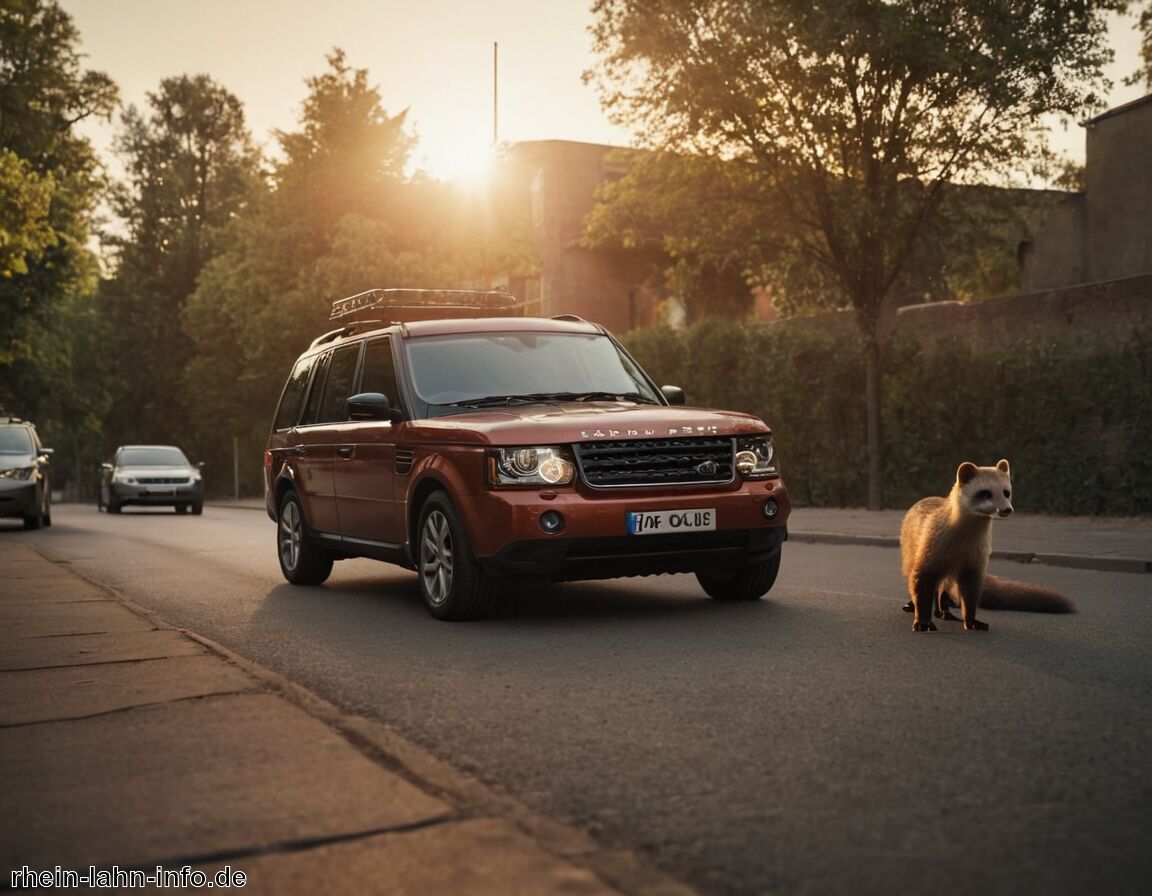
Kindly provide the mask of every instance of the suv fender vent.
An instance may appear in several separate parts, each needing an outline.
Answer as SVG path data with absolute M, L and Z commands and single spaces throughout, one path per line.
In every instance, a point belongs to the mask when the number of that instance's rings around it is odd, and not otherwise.
M 395 473 L 398 475 L 406 475 L 410 473 L 414 460 L 414 452 L 409 449 L 397 449 L 395 453 Z

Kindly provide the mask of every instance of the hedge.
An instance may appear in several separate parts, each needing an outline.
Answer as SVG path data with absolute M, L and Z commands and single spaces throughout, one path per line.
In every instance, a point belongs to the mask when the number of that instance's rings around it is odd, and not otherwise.
M 884 354 L 884 504 L 902 509 L 925 495 L 946 493 L 962 460 L 990 464 L 1005 456 L 1012 463 L 1016 510 L 1070 514 L 1152 515 L 1152 348 L 1135 335 L 1125 346 L 1087 344 L 1081 339 L 1023 339 L 1002 349 L 982 352 L 960 340 L 928 341 L 900 331 L 889 340 Z M 763 326 L 711 320 L 683 330 L 660 327 L 631 332 L 621 341 L 658 382 L 683 386 L 690 404 L 746 411 L 764 419 L 774 431 L 784 477 L 796 504 L 814 506 L 864 506 L 867 496 L 863 357 L 857 341 L 802 318 Z

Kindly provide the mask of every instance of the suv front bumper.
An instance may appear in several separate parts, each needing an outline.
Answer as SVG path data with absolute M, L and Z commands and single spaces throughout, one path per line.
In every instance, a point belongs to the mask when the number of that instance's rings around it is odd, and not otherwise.
M 477 558 L 485 571 L 496 577 L 514 576 L 540 577 L 555 581 L 585 580 L 670 573 L 691 573 L 720 566 L 735 567 L 766 561 L 779 551 L 788 534 L 785 525 L 759 529 L 650 536 L 576 539 L 563 537 L 517 542 L 509 545 L 494 556 Z
M 556 581 L 612 578 L 626 576 L 690 572 L 768 561 L 787 539 L 790 500 L 782 480 L 751 480 L 729 490 L 687 489 L 678 495 L 644 490 L 591 491 L 581 487 L 567 491 L 495 490 L 461 498 L 462 509 L 478 562 L 490 575 L 538 577 Z M 716 530 L 629 535 L 627 520 L 631 512 L 691 511 L 708 510 L 715 512 Z M 550 511 L 563 516 L 563 527 L 551 535 L 541 526 L 541 518 Z M 763 510 L 770 501 L 777 511 L 769 518 Z

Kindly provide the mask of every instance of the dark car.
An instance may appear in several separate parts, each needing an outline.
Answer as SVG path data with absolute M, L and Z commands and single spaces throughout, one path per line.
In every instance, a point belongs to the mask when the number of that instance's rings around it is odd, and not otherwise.
M 173 506 L 178 513 L 202 514 L 203 505 L 203 485 L 200 464 L 192 464 L 178 447 L 164 445 L 129 445 L 118 448 L 112 461 L 102 465 L 98 507 L 112 513 L 119 513 L 122 507 L 130 505 L 145 506 Z
M 684 406 L 684 393 L 674 386 L 657 387 L 606 329 L 575 317 L 548 319 L 518 316 L 514 298 L 506 294 L 377 290 L 334 303 L 338 329 L 317 338 L 292 367 L 276 413 L 264 458 L 267 512 L 278 524 L 278 553 L 283 574 L 294 585 L 325 581 L 336 559 L 368 556 L 416 570 L 427 609 L 439 619 L 466 619 L 486 614 L 503 579 L 515 578 L 555 581 L 691 572 L 708 595 L 719 600 L 758 600 L 776 580 L 790 506 L 768 425 L 749 414 Z
M 52 450 L 42 446 L 33 424 L 13 417 L 0 417 L 0 516 L 22 518 L 25 528 L 34 529 L 51 525 L 51 490 L 49 472 L 49 460 Z

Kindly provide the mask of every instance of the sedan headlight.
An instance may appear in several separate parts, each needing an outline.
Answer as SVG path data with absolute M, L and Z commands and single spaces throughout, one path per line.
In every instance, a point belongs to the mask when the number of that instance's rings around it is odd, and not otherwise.
M 117 471 L 113 473 L 112 480 L 115 483 L 130 484 L 135 484 L 135 477 L 130 476 L 122 472 Z
M 769 437 L 761 436 L 753 437 L 738 437 L 736 446 L 735 465 L 742 477 L 751 479 L 771 477 L 777 474 L 777 469 L 774 458 L 774 446 L 772 441 Z
M 0 469 L 0 479 L 13 479 L 26 480 L 32 477 L 36 469 L 33 465 L 29 467 L 24 467 Z
M 489 481 L 493 487 L 542 486 L 557 486 L 570 484 L 575 476 L 575 464 L 569 450 L 561 447 L 496 448 L 489 454 Z

